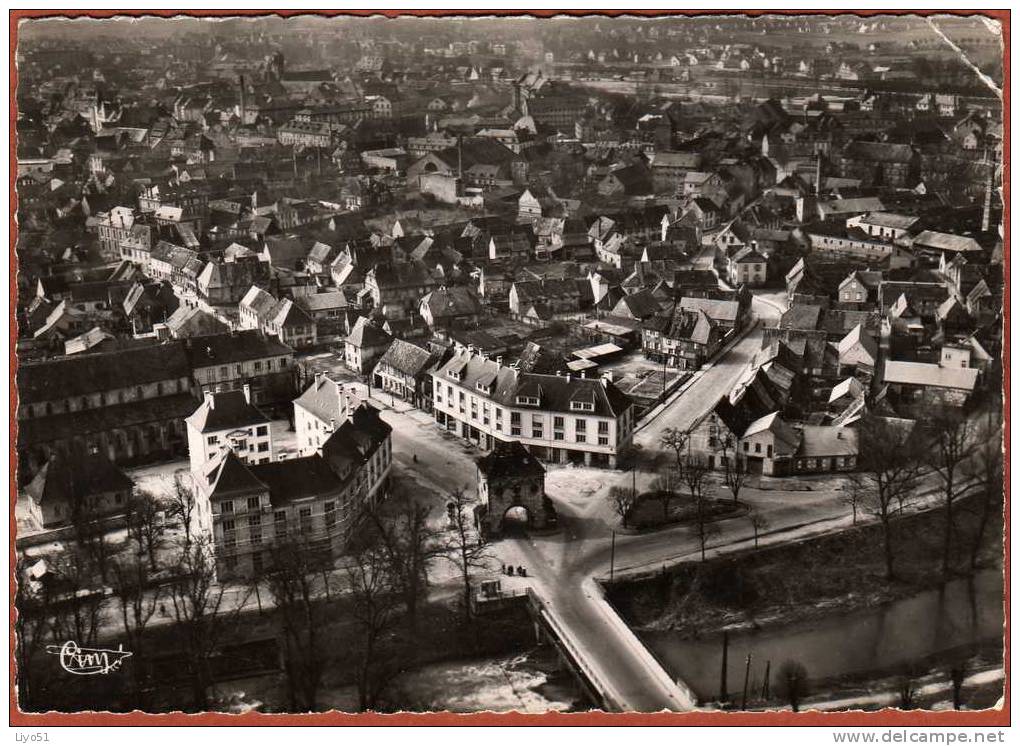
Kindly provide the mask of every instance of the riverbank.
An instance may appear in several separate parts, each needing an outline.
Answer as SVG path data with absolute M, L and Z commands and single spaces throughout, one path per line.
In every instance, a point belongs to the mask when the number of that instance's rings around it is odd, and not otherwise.
M 735 553 L 704 562 L 684 563 L 652 576 L 618 581 L 606 586 L 608 598 L 632 627 L 639 631 L 671 631 L 693 639 L 710 631 L 759 629 L 872 607 L 900 599 L 944 583 L 941 568 L 943 515 L 935 510 L 907 516 L 894 522 L 892 530 L 895 555 L 895 579 L 885 579 L 881 525 L 871 523 L 834 534 L 783 545 Z M 951 565 L 953 578 L 970 575 L 970 552 L 974 541 L 976 519 L 968 509 L 969 500 L 956 504 L 957 530 Z M 978 556 L 980 567 L 1002 566 L 1002 518 L 1000 513 L 990 521 Z
M 795 543 L 719 557 L 704 563 L 689 563 L 655 574 L 607 585 L 607 597 L 665 669 L 691 687 L 704 705 L 730 708 L 771 709 L 787 705 L 780 670 L 789 660 L 805 666 L 803 708 L 848 709 L 903 706 L 905 685 L 909 707 L 945 707 L 954 668 L 969 680 L 959 705 L 970 709 L 993 706 L 1002 694 L 1003 606 L 1001 515 L 989 528 L 979 555 L 979 572 L 969 573 L 975 524 L 965 501 L 956 507 L 961 519 L 948 582 L 941 573 L 942 514 L 937 510 L 916 514 L 895 522 L 896 579 L 886 581 L 881 526 L 870 525 Z

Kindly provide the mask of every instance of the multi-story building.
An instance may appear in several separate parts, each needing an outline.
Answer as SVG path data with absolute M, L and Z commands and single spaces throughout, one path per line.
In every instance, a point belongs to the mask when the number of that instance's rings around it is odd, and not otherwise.
M 302 457 L 316 453 L 342 422 L 346 421 L 353 408 L 353 390 L 345 390 L 343 385 L 331 379 L 323 373 L 315 373 L 313 382 L 294 402 L 294 422 L 298 445 L 298 452 Z
M 130 207 L 118 206 L 106 213 L 100 213 L 95 216 L 100 249 L 104 255 L 120 255 L 120 248 L 121 242 L 132 237 L 132 230 L 137 217 L 134 210 Z
M 491 449 L 498 440 L 519 440 L 535 457 L 554 462 L 576 462 L 615 467 L 620 452 L 632 442 L 635 416 L 632 401 L 607 379 L 592 379 L 567 375 L 523 373 L 469 350 L 464 350 L 432 369 L 434 417 L 441 426 L 486 450 Z
M 652 360 L 685 370 L 697 370 L 717 351 L 723 337 L 723 332 L 713 320 L 702 310 L 687 310 L 677 306 L 669 317 L 656 316 L 645 322 L 642 331 L 642 345 L 644 353 Z
M 434 289 L 438 284 L 425 264 L 418 259 L 403 263 L 381 263 L 367 272 L 365 278 L 365 287 L 369 292 L 375 307 L 388 317 L 400 317 L 409 315 L 417 310 L 420 299 Z
M 258 329 L 267 334 L 276 336 L 284 343 L 297 349 L 313 346 L 317 340 L 317 328 L 315 322 L 302 308 L 289 298 L 278 300 L 264 290 L 253 285 L 239 302 L 239 324 L 242 329 Z
M 273 459 L 272 433 L 269 419 L 251 403 L 250 387 L 246 384 L 239 390 L 219 392 L 206 392 L 202 403 L 194 413 L 185 420 L 187 426 L 189 454 L 192 472 L 198 472 L 204 464 L 214 459 L 225 449 L 230 449 L 245 462 L 255 464 L 268 462 Z
M 335 556 L 343 551 L 363 512 L 372 509 L 386 494 L 392 457 L 391 430 L 374 408 L 364 403 L 326 439 L 316 452 L 303 457 L 246 465 L 233 450 L 226 450 L 195 474 L 198 530 L 213 539 L 218 579 L 256 576 L 273 563 L 273 547 L 293 542 L 303 551 Z
M 191 392 L 191 369 L 182 343 L 174 342 L 98 354 L 84 354 L 36 363 L 22 363 L 18 371 L 19 472 L 23 478 L 30 478 L 55 452 L 104 453 L 111 462 L 124 465 L 175 457 L 183 452 L 185 443 L 184 418 L 194 411 L 195 401 Z
M 250 385 L 251 401 L 256 405 L 275 404 L 290 400 L 294 393 L 294 350 L 275 337 L 266 335 L 257 330 L 243 330 L 217 334 L 188 337 L 183 342 L 194 380 L 195 394 L 204 397 L 206 391 L 226 391 L 240 389 L 246 384 Z

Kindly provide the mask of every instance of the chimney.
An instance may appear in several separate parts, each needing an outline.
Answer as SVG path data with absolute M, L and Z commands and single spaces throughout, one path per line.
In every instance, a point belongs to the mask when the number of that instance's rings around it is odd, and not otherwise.
M 335 432 L 337 427 L 335 418 L 331 418 L 330 421 L 330 432 Z
M 316 389 L 317 389 L 322 385 L 325 375 L 323 372 L 317 371 L 314 375 L 314 381 Z
M 242 385 L 242 389 L 246 402 L 250 404 L 251 403 L 251 399 L 250 384 L 246 383 Z
M 815 176 L 816 180 L 815 187 L 815 195 L 819 197 L 821 192 L 822 178 L 822 172 L 821 155 L 819 154 L 816 160 L 816 172 Z
M 501 356 L 497 356 L 496 361 L 497 365 L 502 368 L 503 361 L 503 357 Z
M 204 401 L 208 405 L 210 409 L 214 409 L 215 405 L 215 399 L 213 391 L 206 390 L 204 393 Z

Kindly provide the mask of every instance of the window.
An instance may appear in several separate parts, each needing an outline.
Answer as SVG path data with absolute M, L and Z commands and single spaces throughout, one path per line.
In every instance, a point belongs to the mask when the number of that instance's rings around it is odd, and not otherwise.
M 331 501 L 324 504 L 325 514 L 325 523 L 328 529 L 335 525 L 336 520 L 335 501 Z
M 586 433 L 578 431 L 576 434 L 576 442 L 581 443 L 586 443 Z
M 516 436 L 520 436 L 521 434 L 521 428 L 518 426 L 511 426 L 511 435 Z
M 598 440 L 598 444 L 601 446 L 605 446 L 609 445 L 609 438 L 606 436 L 599 436 Z
M 256 428 L 256 435 L 261 437 L 262 436 L 266 436 L 268 433 L 268 426 L 264 425 Z
M 748 452 L 749 452 L 749 444 L 748 442 L 744 442 L 743 445 L 743 449 L 745 453 Z
M 207 444 L 210 445 L 214 445 L 218 443 L 218 436 L 214 435 L 210 436 L 208 436 L 207 440 Z
M 247 509 L 250 511 L 255 511 L 259 510 L 260 506 L 260 499 L 258 496 L 255 496 L 247 498 Z
M 275 512 L 274 516 L 275 530 L 275 536 L 278 538 L 284 538 L 287 533 L 287 516 L 286 511 L 280 510 Z
M 229 548 L 233 548 L 236 544 L 235 524 L 233 520 L 224 520 L 221 525 L 225 547 Z
M 543 430 L 540 425 L 537 427 L 533 426 L 532 437 L 538 439 L 543 438 Z
M 258 452 L 263 453 L 268 452 L 269 448 L 269 444 L 267 443 L 259 443 L 258 446 L 257 450 Z
M 253 545 L 258 545 L 262 543 L 262 527 L 261 514 L 256 513 L 249 516 L 248 521 L 250 540 Z
M 312 511 L 311 507 L 304 507 L 299 510 L 299 517 L 300 529 L 302 533 L 306 533 L 311 530 L 312 522 Z
M 255 361 L 254 364 L 254 370 L 256 373 L 261 372 L 262 365 L 261 361 Z
M 598 426 L 598 432 L 601 434 L 609 434 L 609 425 L 608 421 L 599 421 Z
M 220 502 L 220 510 L 221 514 L 231 514 L 234 512 L 233 507 L 234 509 L 233 500 L 225 500 Z
M 236 364 L 235 367 L 235 371 L 236 375 L 240 376 L 242 373 L 242 365 L 240 364 Z
M 755 453 L 761 453 L 761 443 L 755 443 Z
M 554 440 L 556 440 L 560 441 L 564 440 L 564 433 L 561 431 L 554 431 Z
M 227 367 L 222 365 L 219 369 L 219 377 L 222 378 L 226 378 L 227 376 Z
M 571 409 L 575 411 L 594 411 L 594 403 L 586 401 L 571 401 Z
M 586 430 L 586 421 L 582 419 L 575 419 L 575 431 L 581 432 Z
M 561 416 L 555 416 L 553 423 L 554 428 L 558 429 L 562 429 L 564 426 L 564 418 Z

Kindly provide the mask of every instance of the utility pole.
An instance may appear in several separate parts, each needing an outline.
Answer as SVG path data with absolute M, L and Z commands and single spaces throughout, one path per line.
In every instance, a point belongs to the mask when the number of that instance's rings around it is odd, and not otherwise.
M 727 688 L 728 648 L 729 644 L 728 637 L 728 631 L 723 630 L 723 641 L 722 660 L 720 678 L 720 687 L 719 702 L 725 702 L 727 698 Z
M 610 580 L 612 583 L 614 576 L 615 554 L 615 530 L 612 530 L 611 535 L 611 553 L 610 576 Z
M 749 652 L 746 657 L 745 668 L 745 673 L 741 709 L 746 711 L 747 707 L 748 690 L 749 680 L 749 675 L 752 657 Z
M 771 661 L 768 659 L 766 666 L 762 690 L 762 699 L 767 700 L 770 695 L 770 669 Z

